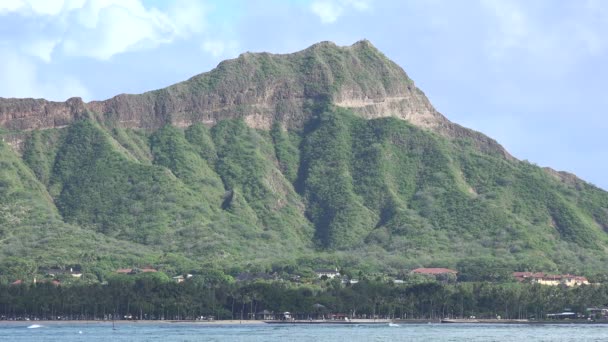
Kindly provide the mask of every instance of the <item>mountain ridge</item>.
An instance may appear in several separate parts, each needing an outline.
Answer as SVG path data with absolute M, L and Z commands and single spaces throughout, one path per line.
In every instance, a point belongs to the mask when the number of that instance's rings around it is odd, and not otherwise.
M 214 69 L 168 87 L 139 94 L 121 94 L 106 100 L 85 102 L 80 98 L 71 98 L 62 103 L 41 99 L 0 99 L 0 127 L 10 130 L 26 130 L 64 127 L 75 120 L 88 117 L 123 128 L 156 129 L 167 123 L 183 128 L 197 122 L 212 126 L 222 119 L 240 117 L 251 127 L 268 130 L 276 120 L 285 128 L 301 128 L 312 116 L 309 102 L 327 101 L 339 107 L 349 108 L 366 119 L 394 116 L 448 137 L 463 137 L 472 139 L 480 149 L 501 154 L 508 159 L 513 157 L 494 140 L 480 133 L 453 123 L 436 111 L 424 94 L 398 65 L 388 59 L 366 39 L 342 48 L 330 42 L 321 42 L 293 54 L 244 53 L 235 59 L 223 61 Z M 301 70 L 311 70 L 302 76 Z M 312 83 L 316 86 L 300 86 Z
M 0 250 L 0 269 L 10 263 L 24 264 L 23 270 L 37 263 L 50 264 L 81 263 L 100 272 L 144 262 L 185 272 L 201 264 L 225 267 L 255 268 L 337 265 L 359 270 L 391 270 L 432 265 L 536 270 L 597 271 L 608 259 L 608 193 L 569 174 L 541 168 L 512 157 L 491 138 L 453 123 L 437 112 L 405 72 L 364 40 L 346 48 L 325 41 L 293 54 L 245 53 L 235 59 L 222 62 L 215 69 L 169 87 L 136 95 L 120 95 L 105 101 L 84 102 L 74 98 L 62 103 L 28 99 L 0 99 Z

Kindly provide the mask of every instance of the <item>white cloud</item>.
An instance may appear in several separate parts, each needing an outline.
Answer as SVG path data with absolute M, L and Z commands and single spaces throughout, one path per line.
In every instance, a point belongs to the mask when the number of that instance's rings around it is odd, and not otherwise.
M 176 0 L 169 2 L 158 2 L 154 5 L 144 0 L 0 0 L 0 97 L 42 97 L 54 100 L 62 100 L 74 96 L 81 96 L 86 100 L 93 96 L 77 77 L 85 64 L 103 62 L 123 53 L 153 49 L 164 44 L 191 39 L 201 39 L 206 31 L 207 8 L 202 0 Z M 208 49 L 209 53 L 227 54 L 237 44 L 227 41 L 223 47 L 216 44 Z M 74 60 L 74 57 L 84 57 L 91 60 Z
M 51 58 L 53 50 L 58 49 L 67 56 L 82 56 L 106 60 L 117 54 L 142 49 L 150 48 L 203 32 L 205 9 L 200 2 L 186 0 L 171 2 L 165 13 L 153 7 L 148 8 L 139 0 L 68 0 L 62 1 L 23 0 L 16 2 L 0 2 L 0 15 L 11 15 L 19 17 L 20 31 L 15 35 L 15 39 L 24 52 L 48 62 Z
M 0 3 L 0 14 L 5 13 L 17 12 L 23 15 L 32 16 L 43 15 L 54 16 L 59 14 L 63 11 L 81 7 L 86 0 L 2 0 Z
M 23 44 L 22 50 L 28 54 L 39 58 L 45 62 L 49 63 L 52 58 L 52 54 L 58 42 L 57 40 L 51 40 L 39 39 Z
M 204 7 L 200 1 L 194 0 L 174 0 L 168 11 L 168 16 L 171 20 L 174 26 L 178 36 L 183 37 L 193 34 L 197 34 L 203 32 L 206 27 L 206 20 L 205 16 L 208 10 Z
M 336 21 L 341 14 L 342 16 L 343 9 L 342 7 L 333 2 L 325 1 L 315 1 L 311 6 L 311 10 L 320 18 L 323 23 L 332 23 Z
M 552 69 L 557 66 L 566 68 L 586 57 L 600 54 L 606 48 L 606 34 L 608 30 L 608 7 L 605 2 L 590 0 L 582 6 L 577 6 L 570 10 L 549 16 L 543 12 L 552 5 L 551 0 L 541 7 L 529 6 L 529 2 L 523 2 L 515 0 L 505 1 L 481 0 L 482 8 L 489 19 L 485 47 L 488 56 L 497 62 L 517 58 Z
M 321 22 L 327 24 L 336 22 L 348 9 L 353 9 L 359 12 L 363 12 L 370 9 L 370 5 L 368 1 L 364 0 L 317 0 L 312 3 L 310 8 L 312 12 L 320 18 Z
M 85 98 L 90 98 L 90 94 L 86 88 L 75 78 L 68 76 L 54 76 L 52 81 L 44 80 L 40 78 L 39 71 L 35 63 L 29 59 L 22 56 L 8 49 L 2 48 L 0 51 L 0 76 L 0 93 L 2 97 L 22 97 L 49 98 L 59 100 L 64 100 L 71 97 L 78 96 Z

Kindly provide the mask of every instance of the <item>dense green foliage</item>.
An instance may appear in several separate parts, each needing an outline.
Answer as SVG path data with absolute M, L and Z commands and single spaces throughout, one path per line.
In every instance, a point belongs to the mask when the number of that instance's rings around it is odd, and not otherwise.
M 309 284 L 294 284 L 286 282 L 252 281 L 236 283 L 228 276 L 217 272 L 197 276 L 178 285 L 163 274 L 143 274 L 136 276 L 113 276 L 105 285 L 95 284 L 81 284 L 68 287 L 45 284 L 10 286 L 0 284 L 0 315 L 6 318 L 73 319 L 123 319 L 127 315 L 139 320 L 161 319 L 192 320 L 202 316 L 220 319 L 272 319 L 255 315 L 265 310 L 276 314 L 275 319 L 280 319 L 280 313 L 288 311 L 297 319 L 320 319 L 338 312 L 352 318 L 366 318 L 417 319 L 434 320 L 450 317 L 464 317 L 544 320 L 549 313 L 561 312 L 566 308 L 574 312 L 586 314 L 586 308 L 598 306 L 608 302 L 608 286 L 584 286 L 576 288 L 549 287 L 529 284 L 511 283 L 499 284 L 476 282 L 449 284 L 430 282 L 412 282 L 397 285 L 380 279 L 364 279 L 353 285 L 341 285 L 339 281 L 319 281 Z
M 222 267 L 268 268 L 275 264 L 316 266 L 337 265 L 357 270 L 394 272 L 418 266 L 448 266 L 469 273 L 494 274 L 492 270 L 532 270 L 595 274 L 606 261 L 608 214 L 608 194 L 579 180 L 566 181 L 529 163 L 510 160 L 472 148 L 467 140 L 449 140 L 394 118 L 364 120 L 345 110 L 322 106 L 318 115 L 302 131 L 286 131 L 276 123 L 269 132 L 254 130 L 238 119 L 222 121 L 210 129 L 198 123 L 184 130 L 167 125 L 154 132 L 106 128 L 90 120 L 79 121 L 62 130 L 32 131 L 25 142 L 21 159 L 4 144 L 0 176 L 0 229 L 3 255 L 29 265 L 31 271 L 18 273 L 33 275 L 37 266 L 77 263 L 108 270 L 112 267 L 155 264 L 178 270 L 197 262 L 212 263 Z M 77 246 L 93 246 L 108 242 L 113 248 L 92 248 L 86 261 Z M 30 248 L 59 258 L 32 260 Z M 499 275 L 485 277 L 490 280 L 501 279 Z

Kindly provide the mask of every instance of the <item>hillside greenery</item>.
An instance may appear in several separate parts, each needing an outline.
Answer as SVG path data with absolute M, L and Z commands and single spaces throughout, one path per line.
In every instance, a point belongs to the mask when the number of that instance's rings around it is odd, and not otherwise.
M 177 272 L 204 265 L 228 269 L 265 271 L 277 267 L 309 269 L 320 266 L 336 266 L 357 271 L 390 273 L 421 266 L 550 271 L 590 274 L 600 273 L 607 261 L 608 193 L 580 180 L 568 181 L 528 162 L 512 160 L 474 148 L 466 139 L 449 139 L 394 118 L 365 120 L 347 110 L 325 105 L 314 108 L 319 113 L 301 130 L 286 130 L 277 123 L 268 131 L 252 129 L 241 119 L 224 120 L 210 128 L 199 123 L 183 129 L 167 125 L 155 131 L 109 128 L 86 118 L 65 128 L 24 133 L 23 149 L 19 155 L 5 143 L 0 143 L 0 271 L 24 277 L 33 275 L 40 266 L 83 264 L 86 271 L 99 276 L 115 268 L 150 265 Z

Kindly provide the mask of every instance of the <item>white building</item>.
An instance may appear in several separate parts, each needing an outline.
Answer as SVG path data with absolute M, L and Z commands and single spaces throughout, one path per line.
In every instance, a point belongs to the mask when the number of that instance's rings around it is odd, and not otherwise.
M 319 269 L 315 270 L 315 272 L 319 278 L 325 276 L 330 279 L 332 279 L 338 276 L 340 276 L 340 274 L 337 268 L 333 269 Z

